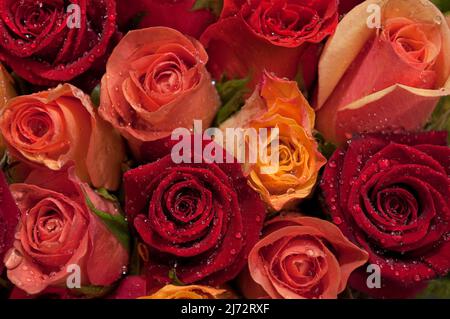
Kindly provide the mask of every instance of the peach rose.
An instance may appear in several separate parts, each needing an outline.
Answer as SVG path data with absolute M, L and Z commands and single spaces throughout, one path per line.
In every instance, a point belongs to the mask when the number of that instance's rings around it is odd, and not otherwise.
M 440 97 L 450 95 L 450 29 L 442 13 L 429 0 L 368 0 L 351 10 L 339 24 L 335 34 L 327 43 L 319 63 L 319 78 L 316 108 L 317 112 L 317 127 L 323 134 L 326 139 L 339 144 L 351 137 L 353 133 L 396 129 L 416 130 L 422 128 L 429 118 L 438 102 Z M 368 5 L 379 5 L 381 9 L 381 28 L 372 27 L 374 13 L 367 13 Z
M 17 95 L 13 86 L 13 80 L 1 64 L 0 65 L 0 113 L 8 100 L 15 96 Z M 0 159 L 3 154 L 5 147 L 1 134 L 0 136 Z
M 8 252 L 4 258 L 8 279 L 16 286 L 29 294 L 37 294 L 49 287 L 67 287 L 66 282 L 68 275 L 75 274 L 73 265 L 79 266 L 80 282 L 82 286 L 94 285 L 103 286 L 110 285 L 122 276 L 123 268 L 128 262 L 128 253 L 124 246 L 96 215 L 87 207 L 85 196 L 89 198 L 93 206 L 106 214 L 115 215 L 119 213 L 116 204 L 101 197 L 75 176 L 73 166 L 66 171 L 37 170 L 32 172 L 24 184 L 14 184 L 9 187 L 21 213 L 13 247 Z
M 282 80 L 266 73 L 261 84 L 247 101 L 241 111 L 222 124 L 221 129 L 231 128 L 241 128 L 268 129 L 277 127 L 279 131 L 279 164 L 276 172 L 268 174 L 262 171 L 263 167 L 267 166 L 267 161 L 261 160 L 259 155 L 257 164 L 244 167 L 249 171 L 249 182 L 252 187 L 261 194 L 266 203 L 275 210 L 280 210 L 289 206 L 298 200 L 308 197 L 316 183 L 320 168 L 326 163 L 326 159 L 319 153 L 317 143 L 312 135 L 315 119 L 314 112 L 298 88 L 297 83 L 292 81 Z M 266 146 L 257 148 L 260 151 L 265 149 L 269 153 L 270 143 L 269 138 Z
M 107 64 L 106 73 L 102 80 L 100 111 L 101 116 L 112 124 L 130 142 L 134 150 L 143 142 L 149 142 L 170 136 L 173 130 L 179 127 L 193 128 L 193 119 L 203 120 L 203 127 L 209 127 L 219 107 L 219 97 L 212 83 L 211 78 L 205 67 L 208 57 L 203 47 L 197 40 L 188 37 L 175 30 L 164 27 L 153 27 L 129 32 L 121 41 L 112 53 Z
M 336 226 L 329 222 L 317 218 L 305 217 L 291 213 L 287 215 L 279 216 L 267 223 L 263 232 L 263 237 L 250 252 L 248 262 L 248 269 L 240 276 L 240 286 L 245 298 L 295 299 L 314 298 L 335 299 L 346 287 L 348 278 L 353 271 L 367 262 L 368 254 L 349 241 Z
M 183 286 L 167 285 L 158 291 L 150 296 L 146 297 L 142 297 L 138 299 L 218 299 L 228 291 L 221 289 L 216 289 L 211 287 L 198 285 Z
M 30 95 L 16 97 L 7 103 L 0 119 L 0 129 L 10 152 L 15 156 L 32 164 L 37 164 L 55 170 L 60 170 L 70 162 L 74 162 L 76 167 L 76 173 L 83 181 L 92 183 L 96 187 L 103 187 L 114 190 L 118 188 L 121 176 L 121 164 L 124 158 L 124 149 L 120 135 L 114 132 L 113 128 L 99 117 L 88 96 L 78 89 L 68 84 L 63 84 L 52 90 L 44 91 Z

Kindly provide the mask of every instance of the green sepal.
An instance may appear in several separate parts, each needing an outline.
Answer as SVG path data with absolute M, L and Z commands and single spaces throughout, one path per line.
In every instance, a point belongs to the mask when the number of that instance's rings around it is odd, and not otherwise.
M 95 207 L 85 192 L 85 199 L 86 203 L 89 208 L 96 216 L 100 218 L 109 231 L 114 234 L 119 241 L 124 247 L 128 252 L 130 247 L 130 238 L 129 233 L 128 224 L 123 215 L 119 214 L 113 215 L 100 210 Z

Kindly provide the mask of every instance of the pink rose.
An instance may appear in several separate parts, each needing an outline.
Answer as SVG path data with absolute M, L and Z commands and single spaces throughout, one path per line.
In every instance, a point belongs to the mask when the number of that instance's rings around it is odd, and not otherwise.
M 346 288 L 347 282 L 350 275 L 354 270 L 366 263 L 368 259 L 368 254 L 349 241 L 336 226 L 329 222 L 317 218 L 305 217 L 293 213 L 271 219 L 265 226 L 262 239 L 253 247 L 248 258 L 248 271 L 243 273 L 240 279 L 241 288 L 245 297 L 250 298 L 299 299 L 313 299 L 317 298 L 333 299 Z
M 32 172 L 24 184 L 13 184 L 10 188 L 21 214 L 13 248 L 9 250 L 4 259 L 8 278 L 12 283 L 29 294 L 37 294 L 50 287 L 66 287 L 67 277 L 74 272 L 70 266 L 75 265 L 79 267 L 81 276 L 81 285 L 108 286 L 117 280 L 123 272 L 123 267 L 127 265 L 128 253 L 118 238 L 113 235 L 102 221 L 91 210 L 88 206 L 85 196 L 89 198 L 95 208 L 107 214 L 114 215 L 119 214 L 118 209 L 114 203 L 102 198 L 89 188 L 86 183 L 81 183 L 75 175 L 73 167 L 66 171 L 57 172 L 37 170 Z
M 333 37 L 327 43 L 319 62 L 319 74 L 317 104 L 317 128 L 327 140 L 340 144 L 351 138 L 354 133 L 404 129 L 410 131 L 420 129 L 425 125 L 441 97 L 450 94 L 450 30 L 442 13 L 428 0 L 369 0 L 352 9 L 339 24 Z M 371 14 L 367 12 L 370 4 L 381 6 L 380 28 L 377 30 L 376 12 Z

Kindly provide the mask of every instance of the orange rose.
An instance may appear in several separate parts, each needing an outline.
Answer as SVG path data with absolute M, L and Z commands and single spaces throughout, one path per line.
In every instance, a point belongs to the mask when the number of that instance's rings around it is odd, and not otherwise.
M 114 190 L 118 188 L 121 176 L 121 164 L 124 158 L 124 150 L 120 136 L 114 132 L 113 128 L 99 117 L 88 96 L 75 87 L 65 83 L 52 90 L 40 92 L 35 94 L 17 97 L 10 100 L 4 108 L 0 122 L 0 129 L 10 152 L 15 156 L 29 163 L 45 166 L 52 170 L 60 170 L 70 162 L 75 162 L 77 176 L 86 182 L 90 182 L 96 187 L 103 187 Z
M 187 37 L 175 30 L 164 27 L 153 27 L 129 32 L 116 47 L 108 61 L 106 73 L 102 80 L 100 113 L 102 117 L 111 123 L 131 144 L 135 148 L 142 142 L 147 142 L 160 139 L 169 136 L 173 130 L 179 127 L 192 128 L 194 119 L 203 120 L 203 127 L 209 127 L 218 109 L 219 103 L 219 97 L 212 83 L 211 78 L 205 67 L 208 57 L 203 47 L 197 40 Z
M 322 132 L 326 139 L 339 144 L 351 137 L 353 133 L 397 129 L 416 130 L 422 128 L 433 111 L 441 96 L 450 95 L 450 29 L 442 13 L 428 0 L 369 0 L 354 8 L 339 24 L 335 34 L 328 42 L 320 59 L 317 104 L 317 129 Z M 371 19 L 376 14 L 366 12 L 370 5 L 379 5 L 381 9 L 381 28 L 369 27 L 377 19 Z
M 3 108 L 9 99 L 10 99 L 15 96 L 16 96 L 16 93 L 13 86 L 13 80 L 1 64 L 0 65 L 0 113 Z M 2 138 L 0 134 L 0 159 L 3 154 L 5 146 Z
M 259 155 L 257 164 L 250 166 L 249 179 L 250 185 L 261 194 L 266 203 L 275 210 L 280 210 L 310 195 L 316 183 L 319 170 L 326 163 L 326 159 L 319 153 L 317 143 L 312 135 L 315 118 L 314 112 L 299 90 L 296 82 L 284 80 L 265 74 L 261 85 L 247 101 L 245 105 L 239 113 L 228 120 L 220 127 L 224 130 L 228 128 L 247 128 L 262 129 L 279 128 L 279 164 L 275 172 L 268 174 L 261 169 L 267 166 L 267 161 L 261 160 Z M 265 146 L 258 148 L 259 152 L 264 151 L 270 152 L 270 138 Z
M 219 299 L 228 291 L 221 289 L 217 289 L 210 287 L 198 285 L 183 286 L 167 285 L 155 293 L 150 296 L 146 297 L 142 297 L 138 299 Z
M 348 278 L 353 271 L 367 262 L 368 254 L 346 239 L 338 228 L 331 223 L 320 219 L 290 214 L 275 218 L 267 223 L 263 232 L 263 237 L 250 252 L 248 262 L 248 269 L 240 276 L 240 286 L 245 297 L 252 298 L 294 299 L 315 298 L 335 299 L 346 287 Z

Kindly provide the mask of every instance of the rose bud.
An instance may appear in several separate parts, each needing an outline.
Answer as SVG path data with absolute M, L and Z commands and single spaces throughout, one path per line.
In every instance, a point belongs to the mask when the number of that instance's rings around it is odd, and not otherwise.
M 74 269 L 79 269 L 80 281 L 80 286 L 109 286 L 119 278 L 128 262 L 128 253 L 124 243 L 110 231 L 106 223 L 93 212 L 99 210 L 104 214 L 114 216 L 120 215 L 116 203 L 106 200 L 89 188 L 87 184 L 81 182 L 75 175 L 73 167 L 65 171 L 38 170 L 33 172 L 23 184 L 11 184 L 11 192 L 20 210 L 21 214 L 13 248 L 9 250 L 4 260 L 7 271 L 8 279 L 16 286 L 27 293 L 33 295 L 40 293 L 49 287 L 66 287 L 68 275 L 75 275 Z
M 0 2 L 0 60 L 13 69 L 15 73 L 29 82 L 39 86 L 55 86 L 62 82 L 71 82 L 87 89 L 94 87 L 103 73 L 107 55 L 118 36 L 116 22 L 116 6 L 114 0 L 94 1 L 90 0 L 66 1 L 44 0 L 40 1 L 30 0 L 5 0 Z
M 211 78 L 205 67 L 208 57 L 202 46 L 197 40 L 187 37 L 175 30 L 163 27 L 156 27 L 133 31 L 126 35 L 114 50 L 107 64 L 107 70 L 102 82 L 100 112 L 101 116 L 115 127 L 130 143 L 132 148 L 136 153 L 142 143 L 156 140 L 169 136 L 174 129 L 181 127 L 192 128 L 194 119 L 203 121 L 203 127 L 209 127 L 219 107 L 219 97 L 212 83 Z
M 447 145 L 447 134 L 443 132 L 426 132 L 422 133 L 374 133 L 355 137 L 348 144 L 336 151 L 326 166 L 321 185 L 327 210 L 333 221 L 349 239 L 369 253 L 369 263 L 379 266 L 381 278 L 379 289 L 368 289 L 366 269 L 356 272 L 350 283 L 355 288 L 376 297 L 397 298 L 411 297 L 430 280 L 447 274 L 450 268 L 450 149 Z
M 265 226 L 262 239 L 254 246 L 249 255 L 248 267 L 240 278 L 240 286 L 246 298 L 301 299 L 335 299 L 346 288 L 348 278 L 353 271 L 366 263 L 368 257 L 367 253 L 356 246 L 347 239 L 336 226 L 327 221 L 291 213 L 271 219 Z
M 312 134 L 315 118 L 314 112 L 300 91 L 296 82 L 281 79 L 266 73 L 261 83 L 240 111 L 221 125 L 221 129 L 225 131 L 229 128 L 249 128 L 257 130 L 279 128 L 278 165 L 271 173 L 264 170 L 270 163 L 263 160 L 262 152 L 268 152 L 271 148 L 272 138 L 267 139 L 267 145 L 257 145 L 257 162 L 244 165 L 244 170 L 248 173 L 249 183 L 253 189 L 260 193 L 263 199 L 271 209 L 278 211 L 294 205 L 300 200 L 309 196 L 315 186 L 320 168 L 325 165 L 326 160 L 318 150 L 318 145 Z M 245 145 L 249 148 L 247 153 L 255 152 L 251 145 Z M 269 135 L 274 133 L 268 131 Z
M 387 0 L 382 2 L 371 0 L 363 3 L 347 14 L 339 24 L 335 34 L 328 42 L 320 59 L 317 104 L 317 127 L 327 140 L 340 144 L 344 142 L 355 133 L 397 129 L 416 130 L 423 127 L 432 113 L 440 98 L 450 94 L 450 29 L 440 11 L 429 0 Z M 377 30 L 376 8 L 380 8 L 381 20 Z M 375 5 L 373 13 L 367 13 L 370 4 Z
M 0 120 L 0 129 L 9 150 L 12 155 L 30 164 L 43 166 L 53 170 L 60 170 L 71 162 L 75 163 L 76 173 L 83 181 L 92 183 L 97 188 L 103 187 L 115 190 L 119 186 L 121 175 L 121 164 L 124 158 L 124 150 L 120 136 L 116 133 L 110 125 L 99 117 L 88 96 L 78 89 L 68 84 L 63 84 L 52 90 L 39 92 L 35 94 L 16 97 L 10 100 L 5 107 Z
M 210 10 L 204 9 L 194 10 L 194 6 L 197 0 L 141 0 L 137 1 L 117 0 L 117 11 L 121 14 L 118 16 L 119 26 L 125 29 L 134 19 L 139 19 L 137 29 L 158 26 L 163 26 L 172 28 L 192 37 L 199 38 L 208 25 L 214 22 L 215 18 L 214 14 Z
M 315 1 L 293 0 L 225 0 L 223 9 L 219 20 L 207 28 L 200 39 L 207 50 L 210 58 L 208 68 L 215 79 L 221 79 L 224 75 L 229 78 L 245 78 L 251 75 L 253 87 L 260 81 L 264 70 L 275 73 L 279 77 L 295 78 L 299 72 L 299 64 L 301 64 L 303 79 L 306 87 L 310 87 L 316 76 L 316 72 L 320 47 L 319 43 L 334 32 L 338 21 L 338 0 L 319 0 Z

